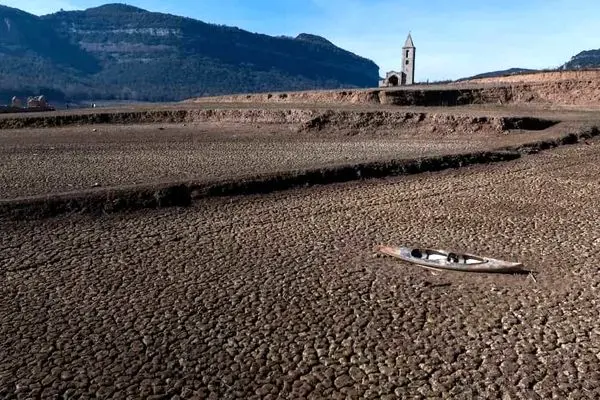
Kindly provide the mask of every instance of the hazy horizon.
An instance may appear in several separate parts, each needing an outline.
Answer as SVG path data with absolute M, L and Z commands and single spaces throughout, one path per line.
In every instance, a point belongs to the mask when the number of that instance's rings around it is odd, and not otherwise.
M 248 31 L 273 35 L 295 36 L 302 32 L 323 36 L 338 46 L 372 60 L 380 66 L 380 75 L 400 68 L 401 48 L 410 30 L 417 48 L 416 75 L 417 81 L 455 79 L 480 73 L 516 67 L 536 69 L 559 67 L 580 51 L 600 48 L 592 34 L 596 24 L 595 16 L 600 12 L 600 3 L 589 0 L 572 1 L 564 0 L 531 0 L 525 3 L 513 0 L 480 2 L 468 0 L 458 0 L 451 2 L 432 0 L 424 4 L 416 0 L 402 2 L 387 0 L 290 0 L 284 2 L 273 0 L 203 0 L 200 4 L 187 0 L 175 0 L 168 4 L 154 0 L 132 0 L 124 3 L 151 11 L 167 13 L 189 17 L 206 22 L 234 26 Z M 49 2 L 32 0 L 25 4 L 16 0 L 3 0 L 2 4 L 39 15 L 65 10 L 84 9 L 110 3 L 112 1 L 78 0 L 61 0 Z

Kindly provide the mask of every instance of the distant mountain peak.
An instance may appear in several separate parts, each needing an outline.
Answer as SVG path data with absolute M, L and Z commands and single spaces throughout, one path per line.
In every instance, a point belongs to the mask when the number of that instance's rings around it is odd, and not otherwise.
M 37 17 L 32 14 L 28 13 L 19 9 L 7 6 L 0 4 L 0 17 L 13 16 L 13 15 L 18 16 L 28 16 L 36 18 Z
M 511 68 L 504 70 L 487 72 L 464 78 L 459 79 L 456 81 L 462 81 L 467 80 L 487 78 L 493 78 L 504 77 L 514 75 L 536 72 L 537 71 L 533 69 L 519 68 Z
M 122 3 L 110 3 L 98 7 L 90 8 L 85 10 L 86 13 L 144 13 L 149 11 L 133 6 Z
M 335 46 L 333 43 L 323 37 L 316 35 L 305 33 L 301 33 L 294 39 L 296 40 L 300 40 L 318 44 L 321 44 L 331 46 Z
M 577 69 L 596 68 L 600 67 L 600 48 L 595 50 L 591 50 L 583 51 L 579 53 L 574 56 L 566 63 L 559 69 Z

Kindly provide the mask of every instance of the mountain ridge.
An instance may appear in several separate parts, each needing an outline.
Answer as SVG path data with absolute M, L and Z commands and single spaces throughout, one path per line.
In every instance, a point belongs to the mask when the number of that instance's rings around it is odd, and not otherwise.
M 482 73 L 468 77 L 462 78 L 457 80 L 457 82 L 476 79 L 500 77 L 514 75 L 526 73 L 531 73 L 539 70 L 522 68 L 514 67 L 516 68 L 510 68 L 505 70 L 501 70 L 493 71 Z
M 376 86 L 380 68 L 372 61 L 340 48 L 321 36 L 303 33 L 295 37 L 277 37 L 251 32 L 235 27 L 213 24 L 186 17 L 153 12 L 127 5 L 114 3 L 77 11 L 63 11 L 38 17 L 16 9 L 0 5 L 0 90 L 30 91 L 36 88 L 45 87 L 64 92 L 66 99 L 104 99 L 166 101 L 208 95 L 254 92 L 365 87 Z
M 566 63 L 559 69 L 562 69 L 570 70 L 577 69 L 596 68 L 600 67 L 600 49 L 596 49 L 592 50 L 586 50 L 579 53 L 574 56 Z

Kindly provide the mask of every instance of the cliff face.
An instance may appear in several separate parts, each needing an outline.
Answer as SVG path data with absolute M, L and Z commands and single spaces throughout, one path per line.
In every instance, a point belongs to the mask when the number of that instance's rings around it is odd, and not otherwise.
M 375 63 L 338 47 L 321 37 L 304 33 L 295 38 L 270 36 L 252 33 L 236 28 L 210 24 L 188 18 L 152 12 L 120 4 L 110 4 L 82 11 L 62 12 L 40 17 L 0 5 L 0 90 L 31 90 L 45 87 L 60 91 L 70 98 L 88 98 L 150 100 L 158 101 L 183 99 L 195 96 L 234 93 L 335 88 L 372 87 L 377 85 L 379 68 Z

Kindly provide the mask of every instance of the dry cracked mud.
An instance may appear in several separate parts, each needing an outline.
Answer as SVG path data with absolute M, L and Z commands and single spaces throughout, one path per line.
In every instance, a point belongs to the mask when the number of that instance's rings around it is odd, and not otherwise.
M 91 125 L 56 128 L 40 128 L 0 130 L 0 200 L 28 196 L 73 192 L 83 190 L 98 190 L 126 185 L 148 184 L 189 180 L 202 181 L 352 164 L 370 161 L 407 159 L 488 150 L 563 135 L 571 130 L 578 132 L 579 122 L 569 121 L 538 131 L 513 130 L 509 131 L 491 127 L 488 119 L 477 117 L 461 117 L 468 124 L 460 126 L 453 116 L 432 117 L 432 121 L 420 126 L 416 119 L 403 128 L 382 125 L 382 120 L 370 121 L 370 114 L 355 119 L 355 123 L 365 123 L 361 131 L 341 130 L 339 121 L 327 121 L 322 128 L 305 131 L 302 124 L 199 123 L 177 124 Z M 330 113 L 328 118 L 340 118 L 343 114 Z
M 238 127 L 230 127 L 228 131 L 215 127 L 189 126 L 185 127 L 165 125 L 162 131 L 157 125 L 139 126 L 126 125 L 59 129 L 34 129 L 0 132 L 0 198 L 4 198 L 73 191 L 81 189 L 192 179 L 204 180 L 253 174 L 359 162 L 374 159 L 405 158 L 472 151 L 487 146 L 483 138 L 472 140 L 452 138 L 436 141 L 414 138 L 349 138 L 289 137 L 290 127 L 280 126 L 263 128 L 260 136 L 250 136 Z
M 598 313 L 600 227 L 596 221 L 600 210 L 600 144 L 567 146 L 507 163 L 383 180 L 325 186 L 268 195 L 201 200 L 185 210 L 177 208 L 98 217 L 73 216 L 26 222 L 0 221 L 0 397 L 199 398 L 534 398 L 598 398 L 600 394 L 600 335 Z M 374 257 L 372 247 L 380 243 L 421 245 L 464 250 L 519 261 L 535 272 L 535 280 L 527 276 L 478 275 L 429 272 L 391 259 Z

